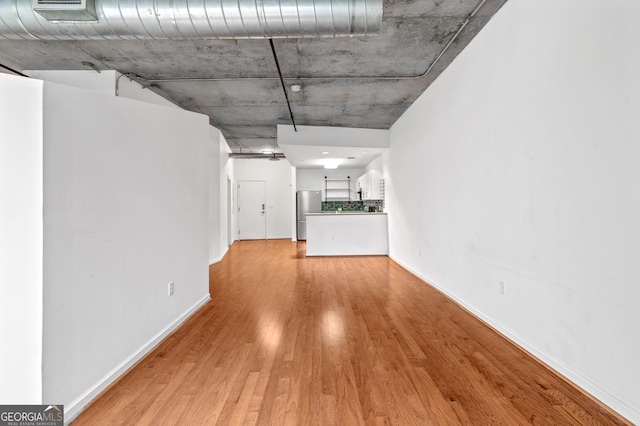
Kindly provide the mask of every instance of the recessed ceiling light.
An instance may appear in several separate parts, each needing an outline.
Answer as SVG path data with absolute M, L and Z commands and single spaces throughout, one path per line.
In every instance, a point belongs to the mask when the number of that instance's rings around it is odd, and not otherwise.
M 322 161 L 322 165 L 323 164 L 325 169 L 337 169 L 341 162 L 341 160 L 339 159 L 326 159 Z
M 301 86 L 297 84 L 294 84 L 290 86 L 292 92 L 297 92 L 301 91 Z
M 327 151 L 323 151 L 322 154 L 325 155 L 329 154 L 329 152 Z

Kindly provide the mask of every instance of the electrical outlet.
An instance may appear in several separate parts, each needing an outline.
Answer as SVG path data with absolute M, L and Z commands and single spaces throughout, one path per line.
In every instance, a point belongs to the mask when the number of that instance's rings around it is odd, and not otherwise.
M 500 294 L 504 295 L 505 293 L 505 283 L 501 281 L 500 280 L 499 286 L 499 290 Z
M 173 295 L 174 291 L 174 283 L 172 280 L 168 285 L 168 295 L 171 296 Z

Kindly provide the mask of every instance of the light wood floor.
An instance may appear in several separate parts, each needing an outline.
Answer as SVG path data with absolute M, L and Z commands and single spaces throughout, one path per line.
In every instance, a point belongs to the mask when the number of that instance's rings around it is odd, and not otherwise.
M 284 424 L 301 425 L 357 425 L 361 424 L 436 425 L 538 424 L 543 425 L 603 425 L 628 424 L 561 379 L 438 292 L 385 257 L 305 258 L 304 244 L 281 240 L 235 242 L 223 261 L 211 267 L 211 301 L 84 411 L 73 425 L 201 425 Z

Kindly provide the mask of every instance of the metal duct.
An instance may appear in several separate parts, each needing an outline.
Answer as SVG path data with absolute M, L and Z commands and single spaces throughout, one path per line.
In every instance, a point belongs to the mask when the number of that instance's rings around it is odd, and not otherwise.
M 251 159 L 262 159 L 275 160 L 284 159 L 287 157 L 282 153 L 267 154 L 257 153 L 239 153 L 231 152 L 229 155 L 230 158 Z
M 98 21 L 89 22 L 67 21 L 50 22 L 34 10 L 31 0 L 0 0 L 0 39 L 78 40 L 129 39 L 241 39 L 264 38 L 310 38 L 378 35 L 380 29 L 382 14 L 382 0 L 95 0 L 95 13 Z

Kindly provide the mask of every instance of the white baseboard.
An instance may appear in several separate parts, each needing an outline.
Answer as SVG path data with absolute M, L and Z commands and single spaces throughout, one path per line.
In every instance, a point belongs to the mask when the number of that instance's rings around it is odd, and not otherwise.
M 222 254 L 217 258 L 211 259 L 209 261 L 209 265 L 211 265 L 220 262 L 224 257 L 228 251 L 228 245 L 224 250 Z
M 564 378 L 592 396 L 634 424 L 640 424 L 640 412 L 625 402 L 602 389 L 586 377 L 560 362 L 551 357 L 531 343 L 514 333 L 506 327 L 498 323 L 461 299 L 447 291 L 445 287 L 423 275 L 394 257 L 388 256 L 396 263 L 417 277 L 434 287 L 502 335 L 535 357 L 541 362 Z
M 65 426 L 77 417 L 86 405 L 137 362 L 153 349 L 159 343 L 211 298 L 208 293 L 195 304 L 136 351 L 124 360 L 116 367 L 105 376 L 87 390 L 75 400 L 69 404 L 64 405 Z

